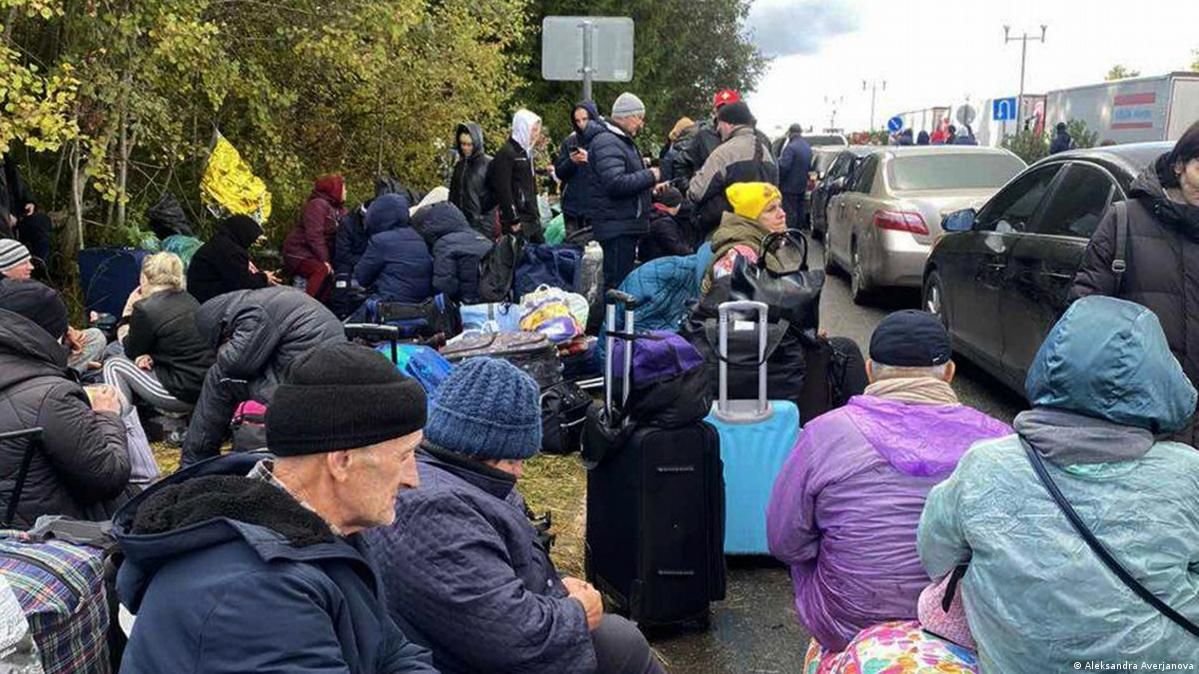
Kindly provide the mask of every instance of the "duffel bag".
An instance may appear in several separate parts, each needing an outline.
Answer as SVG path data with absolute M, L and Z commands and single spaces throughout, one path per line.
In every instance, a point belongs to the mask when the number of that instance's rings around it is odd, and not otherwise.
M 500 332 L 519 332 L 521 308 L 518 304 L 498 303 L 462 305 L 459 309 L 462 322 L 463 331 Z
M 255 400 L 247 400 L 237 406 L 231 420 L 232 442 L 232 449 L 237 452 L 254 451 L 267 447 L 265 418 L 267 411 L 267 405 Z
M 428 338 L 440 334 L 450 337 L 459 334 L 462 330 L 458 306 L 443 294 L 439 294 L 430 299 L 418 304 L 385 301 L 374 298 L 367 300 L 365 305 L 367 322 L 389 325 L 400 328 L 400 338 Z
M 541 406 L 543 433 L 542 451 L 551 454 L 564 455 L 580 451 L 583 426 L 592 402 L 591 396 L 572 382 L 563 381 L 543 390 L 541 396 Z
M 449 375 L 453 366 L 436 350 L 426 346 L 409 344 L 396 344 L 395 349 L 397 369 L 418 381 L 426 393 L 427 400 L 431 410 L 433 397 L 441 384 Z M 381 344 L 375 349 L 390 359 L 393 351 L 391 344 Z
M 581 262 L 583 255 L 579 248 L 567 245 L 553 246 L 542 244 L 525 244 L 515 271 L 513 290 L 516 297 L 522 297 L 543 285 L 574 292 L 579 288 L 582 269 Z
M 448 343 L 442 348 L 441 353 L 449 362 L 455 364 L 470 358 L 481 357 L 501 358 L 507 360 L 534 378 L 542 390 L 562 381 L 562 367 L 557 347 L 542 334 L 534 332 L 518 332 L 514 333 L 492 333 L 476 335 L 464 335 Z

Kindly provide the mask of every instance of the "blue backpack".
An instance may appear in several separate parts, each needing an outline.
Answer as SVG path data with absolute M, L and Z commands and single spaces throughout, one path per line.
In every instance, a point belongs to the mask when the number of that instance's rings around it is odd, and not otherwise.
M 417 380 L 425 390 L 430 409 L 435 394 L 442 382 L 449 376 L 453 366 L 435 350 L 425 346 L 406 344 L 398 344 L 395 351 L 397 368 L 404 374 Z M 392 344 L 384 343 L 375 348 L 390 360 L 392 356 Z

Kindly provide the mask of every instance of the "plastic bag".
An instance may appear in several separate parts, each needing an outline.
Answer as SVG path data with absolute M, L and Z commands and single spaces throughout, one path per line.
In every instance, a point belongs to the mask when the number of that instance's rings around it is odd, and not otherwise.
M 573 313 L 566 297 L 569 293 L 546 286 L 541 286 L 535 291 L 526 295 L 522 300 L 520 328 L 525 331 L 542 333 L 554 343 L 567 342 L 582 334 L 585 322 L 580 322 Z

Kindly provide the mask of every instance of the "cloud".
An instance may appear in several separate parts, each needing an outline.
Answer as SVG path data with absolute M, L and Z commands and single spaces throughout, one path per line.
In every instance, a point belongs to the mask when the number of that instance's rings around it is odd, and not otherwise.
M 857 11 L 845 0 L 805 0 L 783 4 L 766 3 L 759 0 L 751 10 L 748 21 L 751 38 L 763 55 L 770 57 L 782 57 L 799 54 L 808 55 L 818 53 L 824 40 L 857 31 L 860 25 Z

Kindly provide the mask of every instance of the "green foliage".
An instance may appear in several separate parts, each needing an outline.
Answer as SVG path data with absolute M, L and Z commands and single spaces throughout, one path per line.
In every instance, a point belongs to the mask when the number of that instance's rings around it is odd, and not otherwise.
M 698 121 L 710 115 L 712 97 L 719 89 L 730 88 L 746 92 L 753 89 L 768 64 L 746 36 L 745 22 L 751 3 L 747 0 L 689 0 L 685 2 L 665 2 L 652 0 L 530 0 L 529 21 L 538 25 L 544 16 L 563 15 L 630 16 L 635 22 L 634 80 L 626 83 L 595 83 L 594 94 L 602 114 L 606 115 L 613 100 L 623 91 L 635 92 L 647 106 L 646 141 L 662 141 L 679 117 L 688 116 Z M 519 68 L 525 84 L 516 98 L 541 115 L 552 136 L 559 139 L 568 134 L 570 109 L 580 98 L 581 82 L 548 82 L 541 79 L 540 30 L 529 30 L 516 51 L 531 56 Z
M 1034 162 L 1048 155 L 1050 141 L 1048 133 L 1039 133 L 1030 129 L 1005 136 L 1002 142 L 1002 147 L 1012 152 L 1029 164 Z
M 1140 75 L 1140 71 L 1130 69 L 1121 64 L 1116 64 L 1111 67 L 1105 77 L 1105 81 L 1113 81 L 1128 78 L 1138 77 Z
M 1191 63 L 1190 68 L 1191 71 L 1199 72 L 1199 49 L 1194 49 L 1196 50 L 1192 50 L 1192 55 L 1195 60 Z
M 1073 148 L 1083 149 L 1095 147 L 1098 141 L 1098 133 L 1089 130 L 1084 120 L 1078 119 L 1067 122 L 1067 131 L 1073 142 Z

